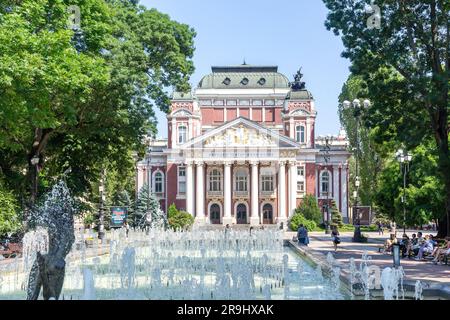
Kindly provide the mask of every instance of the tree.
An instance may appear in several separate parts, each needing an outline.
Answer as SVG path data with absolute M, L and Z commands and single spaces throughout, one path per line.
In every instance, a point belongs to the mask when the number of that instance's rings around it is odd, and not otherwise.
M 168 223 L 170 227 L 174 230 L 184 230 L 188 229 L 193 225 L 194 221 L 194 217 L 190 214 L 184 211 L 180 211 L 176 208 L 175 204 L 171 204 L 173 205 L 169 206 L 168 213 Z
M 422 139 L 430 137 L 434 139 L 438 157 L 438 168 L 445 192 L 446 212 L 440 219 L 438 236 L 442 237 L 450 234 L 450 157 L 448 136 L 449 120 L 448 116 L 449 98 L 450 56 L 449 50 L 450 36 L 450 25 L 447 20 L 450 4 L 447 0 L 431 0 L 427 1 L 411 0 L 390 1 L 386 0 L 377 1 L 377 5 L 381 8 L 381 23 L 374 28 L 367 20 L 375 15 L 365 13 L 369 1 L 359 0 L 351 1 L 323 0 L 330 11 L 325 22 L 326 28 L 341 36 L 346 49 L 342 55 L 352 61 L 352 74 L 361 75 L 368 85 L 368 90 L 376 98 L 368 120 L 368 125 L 372 127 L 387 128 L 386 133 L 395 135 L 409 150 L 418 145 Z M 398 121 L 389 121 L 396 117 Z
M 157 199 L 149 192 L 149 188 L 148 184 L 144 184 L 142 188 L 140 189 L 136 203 L 136 207 L 133 214 L 130 218 L 133 227 L 144 228 L 148 226 L 157 227 L 167 227 L 167 219 L 164 213 L 160 208 L 160 205 Z
M 371 136 L 371 129 L 364 126 L 358 126 L 358 133 L 356 130 L 356 119 L 351 109 L 345 109 L 340 104 L 338 113 L 339 112 L 340 121 L 347 134 L 350 150 L 355 156 L 349 161 L 350 171 L 349 194 L 353 194 L 356 179 L 355 168 L 355 160 L 357 147 L 359 147 L 359 170 L 360 186 L 358 192 L 361 204 L 373 206 L 374 202 L 374 194 L 376 190 L 376 184 L 377 176 L 382 167 L 382 157 L 377 153 L 375 143 Z M 361 76 L 350 75 L 343 87 L 339 97 L 339 101 L 359 99 L 368 97 L 367 86 Z M 357 140 L 356 132 L 358 135 L 358 143 Z
M 331 201 L 331 226 L 335 226 L 339 228 L 340 228 L 344 225 L 343 222 L 342 214 L 339 211 L 336 205 L 336 203 L 334 199 L 332 200 Z
M 323 217 L 322 213 L 319 208 L 317 200 L 314 195 L 307 194 L 304 198 L 300 205 L 295 211 L 295 213 L 301 214 L 305 219 L 314 221 L 317 225 L 323 222 Z
M 19 230 L 21 225 L 20 220 L 18 213 L 18 206 L 16 200 L 11 192 L 7 190 L 3 187 L 2 183 L 0 183 L 0 237 L 7 235 L 9 233 L 13 233 Z
M 34 169 L 30 160 L 36 155 L 39 159 L 40 182 L 50 180 L 70 167 L 72 171 L 66 180 L 76 196 L 90 191 L 91 182 L 97 180 L 103 167 L 108 164 L 118 169 L 134 167 L 131 150 L 135 150 L 141 155 L 145 152 L 144 137 L 155 133 L 156 123 L 153 110 L 155 106 L 167 111 L 169 99 L 165 88 L 173 87 L 179 91 L 189 91 L 188 80 L 194 69 L 192 59 L 194 50 L 193 39 L 196 33 L 186 25 L 171 20 L 168 16 L 138 5 L 136 1 L 73 0 L 70 4 L 79 6 L 81 13 L 81 27 L 76 30 L 68 29 L 67 1 L 40 0 L 2 1 L 0 8 L 0 93 L 0 168 L 10 182 L 20 181 L 13 187 L 22 194 L 32 180 Z

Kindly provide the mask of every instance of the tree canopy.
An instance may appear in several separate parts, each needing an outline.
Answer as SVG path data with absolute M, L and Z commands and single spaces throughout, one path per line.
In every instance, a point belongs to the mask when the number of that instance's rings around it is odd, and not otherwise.
M 439 235 L 444 236 L 450 233 L 450 226 L 448 222 L 450 215 L 450 157 L 448 136 L 449 122 L 448 110 L 449 106 L 450 52 L 450 28 L 449 17 L 450 3 L 445 0 L 402 0 L 398 1 L 382 0 L 376 2 L 380 9 L 378 26 L 368 23 L 378 12 L 368 10 L 371 1 L 361 0 L 348 1 L 330 0 L 323 0 L 329 11 L 325 24 L 328 29 L 341 36 L 345 49 L 342 56 L 351 60 L 351 70 L 353 75 L 358 76 L 367 84 L 367 92 L 373 104 L 365 119 L 366 127 L 374 129 L 373 133 L 379 143 L 390 143 L 397 146 L 401 144 L 408 150 L 412 150 L 431 138 L 435 141 L 433 147 L 436 152 L 438 176 L 444 186 L 446 209 L 439 221 Z
M 194 48 L 195 31 L 187 25 L 171 20 L 168 15 L 138 5 L 137 1 L 111 0 L 30 0 L 14 1 L 1 0 L 0 5 L 0 101 L 0 173 L 4 175 L 8 187 L 23 194 L 30 184 L 32 168 L 31 158 L 38 156 L 41 187 L 45 187 L 47 180 L 59 175 L 70 167 L 72 171 L 66 180 L 76 196 L 90 190 L 91 182 L 97 180 L 102 168 L 106 164 L 122 171 L 134 167 L 132 149 L 142 155 L 145 149 L 144 138 L 156 132 L 155 106 L 166 112 L 169 106 L 168 89 L 172 88 L 182 91 L 189 91 L 188 79 L 194 70 L 192 59 Z M 78 5 L 80 9 L 80 27 L 73 29 L 68 27 L 69 5 Z

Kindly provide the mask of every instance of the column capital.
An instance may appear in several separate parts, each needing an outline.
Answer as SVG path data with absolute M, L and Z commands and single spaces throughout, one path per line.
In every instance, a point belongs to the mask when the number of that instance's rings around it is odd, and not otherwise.
M 283 160 L 278 162 L 278 166 L 281 167 L 286 165 L 287 161 Z
M 204 166 L 205 162 L 204 164 L 204 161 L 195 161 L 195 163 L 196 165 L 202 167 L 200 166 Z
M 187 166 L 193 166 L 194 165 L 194 161 L 192 160 L 186 160 L 185 162 Z
M 289 167 L 292 167 L 297 165 L 297 161 L 295 160 L 289 160 L 289 164 L 288 162 Z
M 223 162 L 224 166 L 229 167 L 231 167 L 233 163 L 232 161 L 225 161 Z
M 250 163 L 252 166 L 255 166 L 259 165 L 259 161 L 255 160 L 251 160 Z

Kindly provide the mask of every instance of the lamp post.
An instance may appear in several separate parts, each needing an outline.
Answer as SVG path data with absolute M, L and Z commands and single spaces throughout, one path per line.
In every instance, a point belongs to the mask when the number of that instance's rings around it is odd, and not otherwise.
M 329 234 L 331 233 L 330 226 L 330 214 L 329 195 L 329 191 L 330 185 L 329 187 L 330 179 L 328 182 L 328 188 L 326 194 L 326 214 L 327 218 L 325 224 L 325 234 Z M 330 145 L 330 141 L 333 141 L 333 136 L 331 135 L 328 135 L 320 138 L 326 139 L 325 140 L 324 159 L 326 166 L 328 166 L 328 164 L 330 160 L 330 149 L 331 149 Z
M 356 120 L 356 126 L 355 130 L 356 134 L 356 147 L 355 149 L 356 153 L 355 157 L 356 163 L 355 167 L 356 171 L 355 186 L 356 188 L 353 195 L 354 199 L 354 214 L 353 221 L 354 219 L 355 228 L 353 239 L 353 242 L 362 242 L 362 238 L 360 226 L 360 216 L 358 210 L 358 199 L 360 183 L 359 174 L 360 143 L 359 138 L 359 131 L 360 119 L 362 114 L 364 110 L 369 108 L 371 104 L 370 100 L 365 99 L 361 105 L 360 99 L 355 99 L 352 103 L 349 101 L 344 101 L 343 104 L 344 109 L 353 109 L 353 115 Z M 356 221 L 355 219 L 356 215 Z
M 105 170 L 102 170 L 102 173 L 100 181 L 99 190 L 100 203 L 99 208 L 99 223 L 98 238 L 103 241 L 104 235 L 104 203 L 105 197 L 104 193 L 105 189 L 104 185 L 105 175 Z
M 412 155 L 402 149 L 400 149 L 395 153 L 397 161 L 400 163 L 400 170 L 403 176 L 403 195 L 401 198 L 402 203 L 403 207 L 403 231 L 404 231 L 403 235 L 406 235 L 406 181 L 407 175 L 409 171 L 409 163 L 410 163 L 412 159 Z

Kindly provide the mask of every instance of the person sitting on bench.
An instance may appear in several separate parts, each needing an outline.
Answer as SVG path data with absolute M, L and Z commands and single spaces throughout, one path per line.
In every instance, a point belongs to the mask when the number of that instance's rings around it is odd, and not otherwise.
M 413 255 L 416 256 L 418 255 L 419 251 L 423 244 L 424 244 L 425 240 L 422 235 L 422 232 L 418 232 L 418 236 L 415 244 L 414 244 L 412 248 L 413 252 Z
M 402 254 L 402 258 L 406 257 L 406 256 L 410 250 L 411 246 L 411 242 L 409 238 L 406 234 L 404 234 L 402 239 L 400 242 L 400 250 Z
M 394 234 L 390 234 L 390 239 L 387 239 L 385 242 L 384 249 L 384 253 L 388 253 L 392 251 L 392 246 L 397 243 L 397 239 L 396 239 Z
M 430 254 L 433 252 L 434 246 L 434 242 L 432 238 L 431 239 L 428 235 L 425 237 L 425 241 L 424 244 L 420 247 L 416 260 L 421 260 L 424 258 L 424 254 Z
M 435 252 L 433 262 L 434 264 L 438 264 L 438 262 L 443 262 L 446 255 L 448 257 L 450 254 L 450 237 L 447 237 L 445 240 L 444 246 L 441 248 L 439 248 L 439 246 Z

